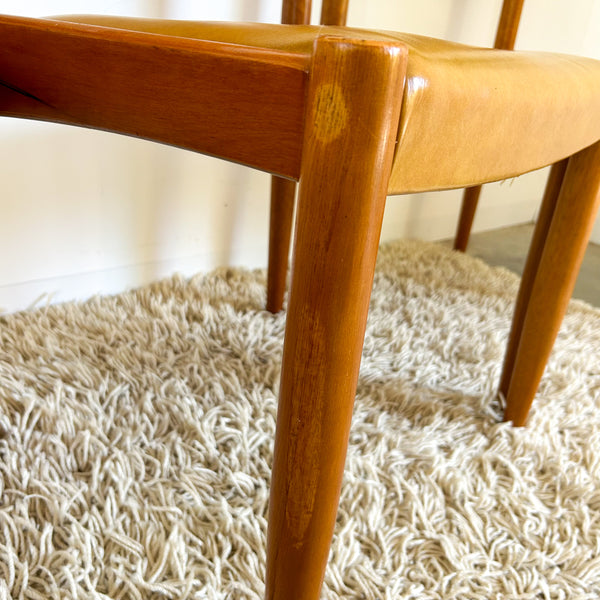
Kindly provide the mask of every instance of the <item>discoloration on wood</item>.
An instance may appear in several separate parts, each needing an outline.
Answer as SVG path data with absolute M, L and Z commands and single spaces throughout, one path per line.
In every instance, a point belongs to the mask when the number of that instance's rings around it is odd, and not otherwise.
M 269 253 L 269 261 L 267 281 L 267 310 L 276 313 L 282 309 L 287 271 L 290 239 L 293 219 L 295 192 L 295 183 L 274 177 L 272 181 L 271 197 Z M 284 0 L 282 12 L 282 23 L 310 23 L 311 4 L 310 0 Z M 345 26 L 348 7 L 348 0 L 323 0 L 320 24 Z
M 336 139 L 343 131 L 346 126 L 348 119 L 348 111 L 342 90 L 339 85 L 326 83 L 319 88 L 316 93 L 313 118 L 314 124 L 314 135 L 321 142 L 325 144 L 329 143 Z
M 297 347 L 294 368 L 305 371 L 303 378 L 297 373 L 292 377 L 303 382 L 305 386 L 294 391 L 303 400 L 292 405 L 289 428 L 289 442 L 288 469 L 289 477 L 288 492 L 289 504 L 286 511 L 288 526 L 292 536 L 291 541 L 297 549 L 301 548 L 305 534 L 313 514 L 320 475 L 320 452 L 322 434 L 324 385 L 326 374 L 322 372 L 325 353 L 326 334 L 318 316 L 305 309 L 300 318 L 311 333 L 311 347 Z

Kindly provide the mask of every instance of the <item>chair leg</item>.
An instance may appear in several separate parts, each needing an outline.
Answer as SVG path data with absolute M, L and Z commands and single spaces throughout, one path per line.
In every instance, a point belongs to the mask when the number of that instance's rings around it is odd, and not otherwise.
M 266 309 L 272 313 L 276 313 L 282 310 L 286 283 L 291 234 L 295 201 L 296 183 L 273 175 L 271 182 L 270 224 L 269 239 L 269 253 L 267 277 L 267 298 Z
M 336 517 L 380 230 L 400 110 L 406 55 L 405 47 L 376 42 L 350 40 L 325 36 L 317 41 L 311 74 L 294 246 L 294 257 L 285 337 L 271 489 L 267 554 L 266 595 L 267 600 L 316 600 L 319 596 Z
M 531 290 L 528 302 L 524 291 L 525 313 L 507 394 L 507 406 L 504 419 L 520 426 L 524 424 L 571 296 L 594 222 L 600 200 L 600 141 L 570 157 L 551 221 L 535 275 L 529 275 Z
M 528 253 L 514 310 L 512 324 L 506 348 L 502 374 L 499 385 L 499 391 L 505 398 L 507 397 L 526 312 L 531 296 L 533 286 L 552 220 L 568 163 L 568 159 L 564 159 L 552 166 L 547 182 L 543 199 Z
M 513 50 L 515 43 L 518 31 L 524 0 L 504 0 L 499 21 L 495 40 L 494 47 L 498 49 Z
M 284 24 L 309 24 L 311 16 L 311 0 L 283 0 L 282 5 L 282 15 L 281 22 Z
M 266 309 L 272 313 L 276 313 L 282 310 L 287 274 L 296 187 L 295 182 L 278 177 L 274 175 L 271 180 L 270 220 L 269 231 L 269 252 L 267 276 L 267 296 Z M 285 24 L 310 24 L 311 8 L 311 0 L 283 0 L 281 22 Z
M 321 14 L 320 23 L 323 25 L 337 25 L 342 26 L 346 25 L 349 0 L 323 0 L 321 8 Z
M 467 247 L 474 218 L 478 204 L 482 186 L 472 186 L 474 187 L 465 188 L 462 203 L 454 244 L 454 249 L 465 252 Z

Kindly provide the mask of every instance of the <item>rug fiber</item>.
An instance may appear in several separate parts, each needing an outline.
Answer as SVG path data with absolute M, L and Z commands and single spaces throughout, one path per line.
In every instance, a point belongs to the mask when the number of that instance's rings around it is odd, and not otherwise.
M 132 292 L 9 315 L 0 319 L 0 599 L 63 599 L 261 599 L 265 561 L 266 515 L 280 363 L 285 317 L 264 312 L 264 272 L 224 269 L 188 280 L 177 276 Z M 430 243 L 398 242 L 381 248 L 370 313 L 337 526 L 322 596 L 328 599 L 588 599 L 600 597 L 600 311 L 573 301 L 525 430 L 501 423 L 502 406 L 495 394 L 518 278 Z

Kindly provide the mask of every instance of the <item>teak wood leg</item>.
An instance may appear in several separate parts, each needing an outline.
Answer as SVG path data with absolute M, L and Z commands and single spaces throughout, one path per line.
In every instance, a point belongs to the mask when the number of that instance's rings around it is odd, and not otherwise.
M 284 24 L 309 24 L 311 15 L 311 0 L 283 0 L 282 5 L 282 17 L 281 22 Z
M 337 25 L 342 26 L 346 25 L 349 0 L 323 0 L 321 10 L 321 16 L 320 23 L 323 25 Z
M 284 348 L 271 489 L 267 555 L 266 598 L 270 600 L 316 600 L 319 596 L 336 517 L 382 217 L 398 124 L 407 50 L 402 45 L 324 37 L 317 40 L 311 71 L 296 223 L 293 265 Z
M 271 182 L 270 216 L 269 235 L 269 251 L 267 277 L 267 294 L 266 309 L 272 313 L 276 313 L 282 310 L 286 283 L 295 198 L 296 182 L 273 175 Z M 282 24 L 309 24 L 311 15 L 311 0 L 284 0 L 282 4 Z
M 528 253 L 514 310 L 511 328 L 507 344 L 502 374 L 500 380 L 499 391 L 505 398 L 507 397 L 524 321 L 534 282 L 557 203 L 568 162 L 567 158 L 552 166 L 547 182 L 544 195 Z
M 526 307 L 520 337 L 508 388 L 505 419 L 518 426 L 524 424 L 571 296 L 595 218 L 600 200 L 600 141 L 570 157 L 535 275 L 532 283 L 526 283 L 523 293 Z M 527 285 L 531 285 L 530 298 L 526 299 Z
M 478 185 L 464 189 L 462 204 L 454 244 L 454 249 L 465 252 L 467 247 L 474 218 L 478 204 L 482 186 Z
M 296 182 L 273 176 L 271 182 L 270 226 L 269 233 L 269 251 L 267 283 L 267 300 L 266 307 L 269 312 L 276 313 L 282 310 L 287 276 L 289 252 L 295 200 Z

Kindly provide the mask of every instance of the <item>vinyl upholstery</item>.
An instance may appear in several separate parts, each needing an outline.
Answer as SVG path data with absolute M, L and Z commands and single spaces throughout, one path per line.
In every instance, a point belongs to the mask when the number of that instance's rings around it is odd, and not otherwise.
M 400 41 L 409 48 L 408 70 L 395 158 L 389 186 L 389 193 L 402 193 L 467 186 L 506 178 L 553 163 L 593 143 L 600 138 L 600 61 L 566 55 L 505 51 L 477 48 L 410 34 L 336 27 L 173 21 L 103 16 L 68 16 L 61 19 L 73 22 L 165 35 L 225 42 L 275 49 L 309 55 L 316 38 L 321 35 L 351 35 L 360 38 Z

